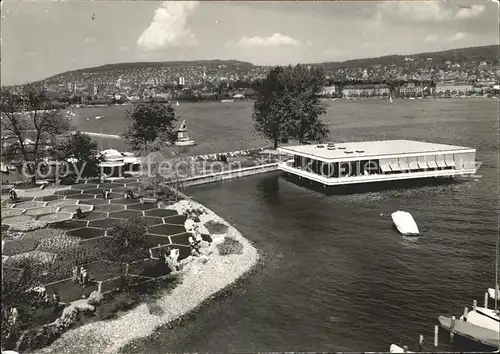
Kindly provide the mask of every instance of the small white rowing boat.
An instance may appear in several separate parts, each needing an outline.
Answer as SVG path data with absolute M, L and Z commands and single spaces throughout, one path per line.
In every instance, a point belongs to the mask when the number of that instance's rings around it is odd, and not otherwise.
M 407 351 L 403 348 L 395 344 L 391 344 L 390 349 L 390 353 L 413 353 L 415 352 Z
M 419 230 L 411 214 L 407 212 L 401 211 L 397 211 L 391 214 L 392 220 L 395 226 L 400 233 L 405 236 L 415 236 L 419 235 Z

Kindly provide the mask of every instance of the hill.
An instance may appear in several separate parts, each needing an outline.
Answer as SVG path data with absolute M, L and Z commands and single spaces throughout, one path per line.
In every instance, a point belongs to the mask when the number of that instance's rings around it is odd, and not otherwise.
M 150 69 L 169 68 L 173 69 L 197 66 L 204 66 L 208 69 L 221 67 L 228 71 L 240 71 L 251 70 L 254 66 L 252 63 L 235 60 L 227 60 L 215 59 L 213 60 L 179 61 L 155 62 L 132 62 L 109 64 L 100 66 L 81 69 L 66 72 L 55 75 L 44 80 L 44 81 L 48 81 L 62 77 L 69 76 L 79 75 L 83 73 L 96 73 L 114 71 L 124 71 Z
M 431 58 L 433 63 L 440 65 L 444 64 L 448 60 L 454 63 L 457 62 L 461 64 L 466 63 L 485 61 L 496 64 L 499 57 L 499 45 L 490 45 L 488 46 L 461 48 L 437 52 L 430 52 L 407 55 L 390 55 L 374 58 L 357 59 L 340 62 L 328 62 L 308 64 L 321 67 L 326 71 L 335 70 L 341 68 L 365 68 L 377 65 L 387 66 L 394 64 L 400 67 L 406 63 L 405 58 L 411 58 L 417 62 L 421 62 Z
M 327 62 L 306 64 L 323 68 L 325 72 L 333 72 L 340 68 L 366 68 L 378 65 L 404 67 L 416 69 L 427 65 L 431 62 L 433 66 L 444 67 L 447 60 L 462 66 L 475 66 L 484 61 L 494 65 L 499 65 L 499 46 L 493 45 L 475 47 L 461 48 L 437 52 L 429 52 L 410 55 L 390 55 L 374 58 L 354 59 L 341 62 Z M 166 69 L 172 74 L 182 74 L 190 75 L 190 68 L 203 66 L 210 72 L 217 72 L 223 75 L 233 73 L 240 73 L 245 74 L 256 70 L 262 72 L 266 71 L 266 66 L 257 66 L 249 62 L 234 60 L 227 60 L 216 59 L 212 60 L 180 61 L 154 62 L 134 62 L 110 64 L 66 72 L 41 80 L 46 83 L 59 81 L 74 80 L 74 78 L 108 76 L 115 79 L 117 74 L 127 75 L 134 71 L 162 70 Z

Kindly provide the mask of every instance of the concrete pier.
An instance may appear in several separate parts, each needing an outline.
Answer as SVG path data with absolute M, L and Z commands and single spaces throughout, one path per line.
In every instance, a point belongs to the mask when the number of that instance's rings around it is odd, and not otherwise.
M 184 187 L 216 182 L 238 178 L 265 173 L 278 171 L 278 163 L 272 163 L 268 164 L 261 165 L 238 169 L 225 171 L 209 174 L 186 178 L 179 181 L 182 185 Z

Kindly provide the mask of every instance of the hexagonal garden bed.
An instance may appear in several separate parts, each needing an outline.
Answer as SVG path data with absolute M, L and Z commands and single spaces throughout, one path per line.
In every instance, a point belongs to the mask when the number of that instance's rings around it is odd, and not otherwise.
M 12 207 L 18 209 L 27 209 L 31 208 L 42 207 L 46 205 L 46 202 L 38 201 L 26 201 L 28 202 L 23 202 L 14 204 Z
M 58 207 L 49 207 L 45 206 L 47 207 L 40 207 L 36 208 L 28 209 L 25 211 L 25 215 L 29 215 L 36 216 L 47 214 L 54 213 L 56 212 Z
M 86 226 L 87 225 L 87 221 L 79 220 L 68 220 L 66 221 L 56 222 L 49 225 L 50 228 L 54 228 L 64 230 L 71 230 L 81 228 Z
M 172 216 L 179 215 L 176 210 L 166 209 L 159 209 L 155 206 L 157 205 L 152 205 L 151 208 L 153 210 L 149 210 L 145 211 L 145 215 L 148 216 L 164 217 L 168 217 Z
M 127 210 L 136 210 L 140 211 L 151 210 L 151 204 L 136 203 L 127 206 Z
M 153 227 L 148 227 L 148 231 L 150 234 L 165 235 L 167 236 L 172 235 L 178 234 L 186 232 L 184 226 L 167 224 L 159 224 L 161 225 L 151 226 Z
M 47 205 L 49 207 L 61 207 L 70 205 L 74 205 L 78 203 L 78 200 L 74 200 L 66 199 L 65 200 L 61 200 L 53 201 L 48 202 Z
M 72 230 L 66 232 L 67 235 L 79 237 L 83 239 L 88 239 L 96 237 L 104 236 L 105 234 L 105 230 L 100 228 L 87 227 L 83 227 L 83 228 Z
M 94 208 L 95 211 L 107 212 L 111 212 L 123 210 L 125 209 L 125 207 L 124 205 L 106 204 L 102 204 L 100 205 L 96 205 Z
M 125 219 L 132 219 L 143 215 L 142 211 L 128 210 L 124 210 L 122 211 L 110 212 L 109 215 L 109 217 Z
M 151 247 L 155 247 L 159 245 L 166 245 L 170 243 L 170 239 L 166 236 L 162 236 L 158 235 L 147 234 L 146 237 L 146 243 Z
M 145 222 L 148 227 L 151 226 L 163 224 L 163 219 L 158 217 L 153 217 L 141 216 L 140 219 Z
M 123 220 L 122 219 L 108 218 L 103 218 L 105 219 L 94 220 L 89 222 L 89 227 L 93 227 L 106 229 L 114 227 L 115 225 L 123 222 Z
M 54 213 L 42 215 L 37 217 L 38 222 L 39 221 L 45 221 L 50 223 L 54 223 L 61 222 L 67 220 L 71 220 L 73 214 L 61 212 L 56 212 L 58 213 Z
M 2 219 L 2 224 L 13 225 L 19 223 L 27 222 L 31 220 L 35 220 L 36 217 L 35 216 L 23 215 L 19 215 L 17 216 L 7 217 Z
M 24 240 L 20 239 L 18 240 L 7 241 L 4 243 L 3 250 L 3 254 L 10 256 L 34 250 L 38 245 L 38 242 L 31 240 Z
M 75 214 L 74 216 L 73 214 L 73 219 L 85 220 L 90 221 L 99 219 L 106 218 L 107 214 L 108 213 L 102 212 L 94 211 L 91 211 L 87 212 L 83 212 L 83 216 L 79 217 Z
M 2 208 L 1 213 L 1 215 L 2 219 L 8 217 L 17 216 L 23 214 L 25 210 L 23 209 L 4 208 Z
M 155 278 L 167 275 L 170 273 L 170 268 L 163 260 L 159 260 L 147 259 L 148 260 L 143 260 L 131 263 L 129 267 L 129 273 L 138 276 Z
M 167 217 L 163 218 L 165 223 L 180 225 L 184 225 L 187 219 L 187 216 L 183 215 L 174 215 L 176 216 Z
M 187 232 L 181 234 L 170 236 L 171 242 L 176 244 L 180 244 L 189 246 L 189 237 L 192 237 L 192 234 Z
M 94 206 L 92 205 L 78 204 L 77 205 L 67 206 L 61 207 L 59 211 L 59 212 L 76 213 L 77 209 L 81 209 L 83 211 L 81 212 L 86 212 L 90 211 L 94 209 Z

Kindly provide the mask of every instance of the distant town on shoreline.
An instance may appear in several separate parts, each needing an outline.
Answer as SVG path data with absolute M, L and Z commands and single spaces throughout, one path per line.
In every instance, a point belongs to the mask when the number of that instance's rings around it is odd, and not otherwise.
M 37 82 L 44 86 L 48 94 L 62 103 L 91 105 L 136 102 L 152 99 L 159 101 L 211 101 L 253 98 L 256 86 L 267 74 L 272 66 L 256 66 L 251 63 L 233 60 L 203 60 L 205 61 L 145 62 L 112 64 L 62 73 Z M 500 77 L 500 62 L 497 45 L 491 45 L 412 55 L 393 55 L 375 58 L 312 64 L 303 64 L 322 68 L 325 74 L 325 81 L 322 96 L 332 98 L 405 97 L 446 97 L 469 96 L 498 96 Z

